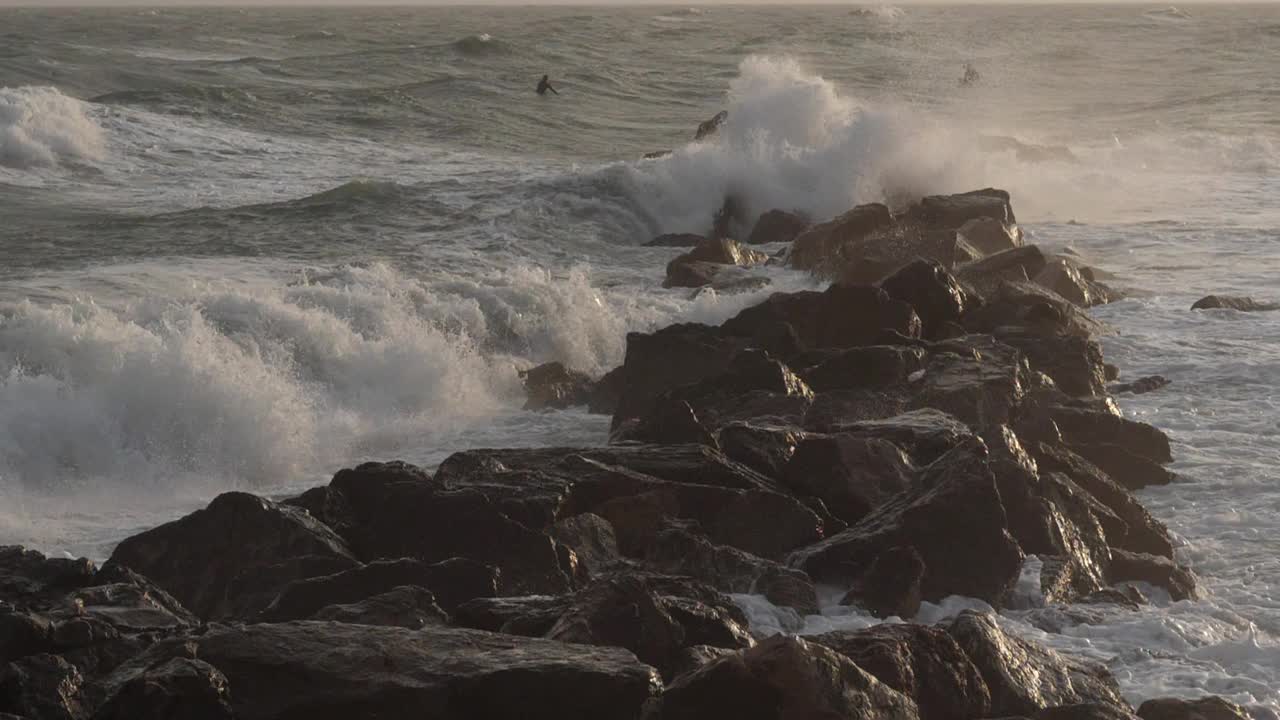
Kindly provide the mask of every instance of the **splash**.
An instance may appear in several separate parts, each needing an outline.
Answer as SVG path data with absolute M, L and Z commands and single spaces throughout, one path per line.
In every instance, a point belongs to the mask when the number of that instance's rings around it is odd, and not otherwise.
M 66 96 L 56 88 L 23 86 L 16 88 L 0 88 L 0 165 L 20 169 L 55 166 L 63 162 L 82 162 L 100 159 L 105 155 L 106 142 L 102 129 L 90 118 L 85 102 Z

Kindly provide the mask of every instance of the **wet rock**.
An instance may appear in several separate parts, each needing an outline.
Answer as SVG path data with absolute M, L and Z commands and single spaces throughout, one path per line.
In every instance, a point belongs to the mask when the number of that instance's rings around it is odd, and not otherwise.
M 746 242 L 752 245 L 774 243 L 792 242 L 811 225 L 809 221 L 799 214 L 775 209 L 764 213 L 758 218 Z
M 946 341 L 935 346 L 927 361 L 922 378 L 913 385 L 914 397 L 911 404 L 917 408 L 931 408 L 947 413 L 979 431 L 1011 422 L 1022 402 L 1029 379 L 1029 371 L 1019 352 L 987 336 L 965 336 Z
M 1261 302 L 1249 297 L 1208 295 L 1192 304 L 1191 310 L 1216 309 L 1230 309 L 1244 312 L 1269 311 L 1280 309 L 1280 304 L 1269 302 Z
M 666 689 L 654 716 L 663 720 L 700 720 L 713 717 L 731 717 L 746 720 L 782 720 L 786 718 L 842 718 L 846 720 L 916 720 L 919 716 L 915 704 L 907 697 L 883 684 L 843 655 L 817 644 L 797 638 L 777 635 L 748 650 L 716 659 L 679 678 Z
M 917 259 L 903 267 L 881 282 L 881 287 L 891 298 L 905 302 L 912 306 L 921 319 L 923 336 L 927 338 L 937 338 L 947 323 L 959 322 L 963 314 L 973 301 L 970 295 L 950 273 L 936 260 Z
M 801 425 L 805 430 L 816 433 L 840 433 L 850 426 L 895 417 L 906 412 L 909 398 L 905 390 L 898 388 L 880 389 L 837 390 L 817 393 Z
M 1111 577 L 1112 582 L 1139 581 L 1167 590 L 1174 601 L 1193 599 L 1197 597 L 1195 576 L 1187 569 L 1164 557 L 1121 550 L 1112 550 Z
M 798 495 L 819 497 L 836 517 L 847 523 L 856 522 L 890 497 L 910 487 L 914 471 L 909 459 L 896 445 L 881 439 L 844 435 L 810 437 L 798 444 L 783 477 L 783 483 Z
M 658 236 L 643 245 L 647 247 L 695 247 L 706 240 L 705 236 L 697 234 L 687 233 L 670 233 Z
M 1240 706 L 1218 696 L 1207 696 L 1194 701 L 1172 698 L 1163 698 L 1147 700 L 1138 708 L 1137 713 L 1142 720 L 1248 720 L 1250 714 Z
M 667 267 L 667 274 L 663 284 L 664 288 L 708 288 L 720 292 L 747 292 L 767 286 L 771 281 L 767 278 L 751 274 L 736 266 L 703 261 L 689 260 L 683 256 L 672 261 Z
M 418 630 L 430 625 L 444 625 L 449 623 L 449 615 L 436 604 L 435 597 L 428 591 L 418 586 L 402 586 L 380 594 L 369 597 L 355 603 L 330 605 L 322 608 L 311 617 L 317 620 L 324 620 L 350 624 L 389 626 Z
M 842 631 L 813 636 L 811 642 L 825 646 L 847 657 L 886 685 L 914 700 L 918 706 L 921 720 L 965 720 L 990 716 L 991 698 L 982 676 L 957 643 L 942 628 L 913 624 L 892 625 L 884 624 L 852 632 Z
M 728 111 L 720 111 L 711 118 L 699 124 L 695 134 L 695 140 L 700 140 L 715 135 L 721 126 L 728 118 Z
M 995 330 L 995 337 L 1002 343 L 1017 349 L 1024 355 L 1032 369 L 1048 375 L 1062 391 L 1073 396 L 1095 396 L 1103 394 L 1106 381 L 1101 345 L 1094 339 L 1074 335 L 1058 334 L 1047 335 L 1024 328 L 1014 327 L 1003 327 Z
M 598 575 L 620 560 L 621 556 L 613 527 L 606 519 L 592 513 L 584 513 L 557 521 L 551 531 L 552 537 L 563 546 L 574 550 L 582 579 Z
M 859 205 L 831 221 L 812 227 L 795 238 L 787 262 L 796 269 L 820 272 L 835 263 L 837 250 L 843 245 L 859 240 L 876 230 L 892 225 L 893 219 L 887 207 L 881 204 Z
M 1081 307 L 1091 307 L 1108 303 L 1113 301 L 1119 296 L 1105 286 L 1092 280 L 1084 274 L 1076 264 L 1063 258 L 1056 258 L 1048 261 L 1043 269 L 1031 279 L 1038 284 L 1043 286 Z
M 957 228 L 956 232 L 971 246 L 978 250 L 983 255 L 991 255 L 1023 246 L 1020 232 L 995 217 L 976 217 L 965 222 Z
M 913 618 L 919 611 L 922 600 L 922 586 L 926 568 L 923 558 L 914 548 L 909 547 L 892 547 L 876 556 L 863 574 L 853 582 L 852 587 L 841 600 L 841 605 L 856 605 L 866 610 L 873 616 L 881 618 L 898 617 L 904 619 Z
M 1168 437 L 1160 430 L 1148 424 L 1128 419 L 1120 416 L 1067 407 L 1057 407 L 1052 412 L 1052 416 L 1068 443 L 1075 446 L 1114 444 L 1154 463 L 1165 464 L 1173 461 Z
M 1030 281 L 1000 281 L 994 290 L 988 288 L 982 291 L 986 303 L 966 313 L 963 325 L 972 332 L 990 333 L 1004 327 L 1022 327 L 1024 331 L 1043 336 L 1069 335 L 1087 338 L 1105 332 L 1105 326 L 1080 308 L 1051 290 Z M 956 271 L 961 280 L 965 280 L 963 273 Z
M 593 414 L 611 415 L 615 412 L 625 381 L 622 366 L 620 366 L 608 372 L 597 381 L 588 398 L 588 411 Z
M 1129 393 L 1132 394 L 1144 394 L 1158 390 L 1170 384 L 1170 381 L 1162 376 L 1157 375 L 1140 378 L 1130 383 L 1122 383 L 1114 385 L 1109 388 L 1110 392 L 1117 394 Z
M 118 565 L 108 565 L 96 574 L 93 585 L 73 591 L 65 598 L 74 608 L 78 617 L 104 622 L 122 633 L 161 633 L 193 627 L 199 624 L 199 620 L 178 601 L 149 579 Z
M 683 444 L 697 444 L 719 449 L 717 437 L 702 421 L 689 402 L 665 393 L 644 417 L 626 421 L 610 432 L 610 443 Z
M 594 383 L 587 375 L 567 369 L 561 362 L 551 362 L 526 370 L 520 371 L 519 375 L 524 385 L 528 398 L 524 410 L 561 409 L 587 404 L 592 394 Z
M 669 401 L 660 400 L 660 405 L 671 401 L 677 404 L 667 415 L 675 415 L 675 420 L 657 419 L 644 421 L 646 425 L 680 427 L 687 426 L 681 404 L 687 404 L 695 418 L 708 428 L 717 429 L 734 421 L 771 419 L 775 422 L 800 424 L 814 394 L 805 382 L 783 363 L 758 350 L 745 350 L 735 355 L 723 373 L 668 392 Z M 715 440 L 690 430 L 686 442 L 697 438 L 714 446 Z M 682 439 L 678 436 L 671 439 L 678 442 Z
M 841 282 L 849 284 L 877 284 L 902 267 L 919 258 L 935 261 L 945 268 L 952 268 L 979 258 L 981 253 L 967 243 L 952 230 L 934 228 L 911 222 L 906 222 L 878 229 L 863 237 L 838 247 L 822 272 Z
M 805 573 L 734 548 L 716 545 L 706 538 L 673 524 L 661 529 L 644 559 L 646 566 L 661 572 L 691 576 L 722 592 L 760 594 L 775 605 L 794 608 L 804 614 L 816 614 L 818 610 L 816 592 L 812 582 Z
M 628 333 L 627 350 L 622 372 L 622 382 L 612 426 L 616 428 L 625 420 L 642 417 L 651 411 L 662 393 L 724 372 L 735 353 L 747 344 L 746 340 L 726 335 L 717 328 L 693 324 L 672 325 L 652 333 Z
M 55 647 L 53 636 L 53 626 L 48 618 L 38 614 L 22 611 L 0 611 L 0 665 L 24 657 L 53 651 Z
M 1134 587 L 1130 586 L 1122 589 L 1112 588 L 1105 588 L 1080 599 L 1080 603 L 1091 604 L 1106 604 L 1117 605 L 1130 610 L 1136 611 L 1149 604 L 1148 599 Z
M 11 713 L 30 720 L 82 720 L 89 716 L 81 693 L 84 679 L 76 666 L 56 655 L 40 654 L 22 658 L 0 668 L 0 713 Z
M 241 492 L 232 492 L 219 495 L 204 509 L 122 541 L 115 549 L 109 563 L 130 568 L 153 580 L 200 617 L 208 619 L 246 616 L 261 609 L 280 588 L 293 578 L 279 572 L 256 574 L 253 583 L 238 582 L 241 577 L 264 567 L 278 567 L 280 563 L 316 557 L 332 568 L 332 564 L 355 566 L 356 560 L 339 535 L 304 511 Z
M 1010 195 L 1005 191 L 992 188 L 986 188 L 965 193 L 937 196 L 926 196 L 908 211 L 908 215 L 934 227 L 959 228 L 969 221 L 978 218 L 990 218 L 1009 226 L 1015 225 L 1016 221 L 1010 201 Z
M 926 355 L 922 348 L 886 345 L 873 345 L 865 347 L 857 347 L 825 354 L 823 359 L 810 367 L 797 371 L 811 388 L 819 393 L 840 390 L 881 388 L 905 384 L 911 374 L 923 369 Z
M 110 684 L 123 685 L 140 671 L 178 657 L 194 656 L 223 671 L 232 690 L 231 704 L 239 720 L 291 717 L 332 720 L 356 717 L 470 717 L 539 719 L 564 718 L 634 720 L 645 702 L 661 688 L 655 672 L 626 650 L 583 646 L 461 629 L 430 627 L 421 631 L 326 622 L 295 622 L 245 626 L 214 625 L 201 635 L 157 644 L 114 674 Z
M 1036 245 L 1029 245 L 1002 251 L 958 266 L 955 271 L 957 278 L 975 288 L 983 295 L 995 294 L 1002 282 L 1025 282 L 1037 277 L 1046 267 L 1047 261 L 1044 255 Z
M 979 444 L 959 447 L 935 461 L 923 471 L 919 486 L 889 499 L 852 527 L 818 544 L 794 552 L 788 563 L 805 571 L 818 582 L 847 582 L 860 576 L 876 557 L 892 547 L 914 547 L 923 559 L 926 567 L 921 589 L 923 600 L 936 601 L 953 594 L 971 596 L 997 606 L 1019 575 L 1023 554 L 1008 530 L 1008 522 L 992 474 Z
M 733 650 L 723 648 L 701 645 L 685 647 L 678 653 L 676 658 L 673 662 L 671 668 L 674 677 L 678 677 L 694 671 L 712 661 L 735 653 Z
M 993 615 L 966 611 L 952 621 L 947 630 L 976 667 L 986 683 L 991 695 L 991 717 L 1032 716 L 1046 708 L 1082 703 L 1098 703 L 1128 710 L 1112 675 L 1102 666 L 1067 658 L 1049 649 L 1007 634 L 999 627 Z
M 719 445 L 727 457 L 775 480 L 780 480 L 799 443 L 806 437 L 806 433 L 794 427 L 750 422 L 735 422 L 722 427 L 718 434 Z
M 177 657 L 138 673 L 123 684 L 92 716 L 93 720 L 171 720 L 179 718 L 186 720 L 235 720 L 236 716 L 230 701 L 230 690 L 225 676 L 216 668 L 198 659 Z
M 1104 703 L 1081 703 L 1042 709 L 1033 716 L 1033 720 L 1136 720 L 1136 716 L 1127 708 Z
M 801 343 L 807 348 L 845 348 L 879 344 L 886 331 L 896 332 L 908 337 L 920 337 L 920 318 L 908 304 L 890 298 L 883 290 L 867 286 L 849 286 L 836 284 L 821 292 L 777 293 L 758 305 L 746 309 L 722 325 L 722 330 L 730 336 L 754 337 L 761 328 L 787 322 L 793 327 Z
M 922 408 L 895 415 L 887 418 L 847 423 L 839 427 L 839 432 L 860 437 L 879 438 L 888 441 L 905 451 L 917 464 L 926 465 L 932 463 L 946 454 L 971 442 L 975 436 L 968 426 L 946 413 L 930 408 Z
M 495 569 L 477 562 L 459 558 L 433 564 L 414 559 L 376 561 L 336 574 L 297 581 L 286 586 L 262 615 L 261 620 L 268 622 L 308 619 L 323 608 L 332 605 L 349 605 L 403 586 L 414 586 L 434 591 L 433 599 L 448 611 L 475 597 L 494 597 L 498 591 L 498 575 Z
M 453 617 L 456 626 L 528 637 L 542 637 L 552 628 L 568 607 L 570 596 L 556 596 L 541 595 L 535 596 L 492 598 L 478 598 L 463 604 L 456 611 Z
M 1079 454 L 1107 472 L 1107 474 L 1121 482 L 1127 489 L 1136 490 L 1150 486 L 1168 485 L 1174 481 L 1175 475 L 1152 460 L 1130 450 L 1122 445 L 1107 443 L 1072 442 L 1068 445 Z
M 84 558 L 76 559 L 49 558 L 39 552 L 18 546 L 0 546 L 0 600 L 11 603 L 20 609 L 44 609 L 56 604 L 70 591 L 93 583 L 96 569 L 92 562 Z

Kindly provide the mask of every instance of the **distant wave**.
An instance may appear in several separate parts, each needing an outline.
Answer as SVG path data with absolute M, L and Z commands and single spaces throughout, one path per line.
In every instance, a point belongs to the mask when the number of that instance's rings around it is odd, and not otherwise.
M 505 43 L 492 37 L 487 32 L 468 36 L 454 42 L 452 46 L 456 52 L 465 56 L 477 57 L 507 55 L 510 51 L 510 47 Z
M 101 159 L 105 155 L 106 141 L 103 131 L 87 112 L 87 103 L 70 97 L 53 87 L 22 86 L 17 88 L 0 88 L 0 165 L 20 169 L 54 166 L 67 161 L 89 161 Z
M 326 30 L 317 30 L 296 34 L 289 39 L 296 41 L 334 41 L 342 38 L 341 34 Z
M 1186 11 L 1174 6 L 1170 6 L 1166 8 L 1148 10 L 1142 14 L 1146 17 L 1159 19 L 1186 20 L 1192 19 L 1192 15 Z
M 906 13 L 903 9 L 899 7 L 888 5 L 876 5 L 874 6 L 857 7 L 849 11 L 851 15 L 863 17 L 868 17 L 880 20 L 896 20 L 902 17 Z

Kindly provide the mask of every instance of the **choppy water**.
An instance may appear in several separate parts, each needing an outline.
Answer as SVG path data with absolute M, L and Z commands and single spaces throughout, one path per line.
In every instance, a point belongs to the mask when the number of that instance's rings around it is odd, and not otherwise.
M 554 358 L 596 373 L 620 362 L 625 332 L 685 320 L 718 321 L 759 298 L 661 290 L 662 267 L 673 251 L 637 247 L 657 232 L 701 230 L 728 190 L 757 211 L 783 206 L 826 217 L 859 202 L 993 185 L 1012 190 L 1020 220 L 1041 244 L 1074 247 L 1139 292 L 1099 313 L 1117 329 L 1106 350 L 1130 377 L 1160 372 L 1174 385 L 1123 404 L 1173 435 L 1182 482 L 1143 493 L 1143 500 L 1186 544 L 1179 552 L 1198 572 L 1206 597 L 1072 628 L 1044 641 L 1109 661 L 1131 698 L 1218 693 L 1253 706 L 1259 718 L 1280 715 L 1280 491 L 1276 487 L 1280 314 L 1189 313 L 1190 302 L 1209 292 L 1275 296 L 1280 184 L 1280 7 L 1159 8 L 1082 6 L 1039 8 L 875 8 L 219 10 L 0 10 L 0 540 L 102 558 L 118 539 L 235 487 L 273 493 L 323 482 L 335 469 L 363 459 L 402 457 L 429 465 L 467 446 L 602 442 L 607 420 L 579 413 L 525 414 L 515 368 Z M 731 118 L 717 142 L 688 145 L 695 125 L 725 107 Z M 1047 159 L 993 146 L 992 136 L 1066 149 Z M 540 99 L 531 90 L 549 72 L 562 95 Z M 772 289 L 801 288 L 808 279 L 779 270 Z M 974 87 L 957 84 L 966 61 L 983 75 Z M 675 149 L 665 160 L 639 161 L 645 151 Z M 859 624 L 865 618 L 810 619 L 811 623 Z

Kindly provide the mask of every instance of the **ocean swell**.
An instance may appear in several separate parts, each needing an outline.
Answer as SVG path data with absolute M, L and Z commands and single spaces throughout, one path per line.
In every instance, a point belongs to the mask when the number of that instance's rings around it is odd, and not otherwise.
M 0 165 L 20 169 L 55 166 L 63 162 L 82 162 L 100 159 L 105 155 L 106 142 L 102 131 L 89 115 L 84 102 L 67 96 L 55 88 L 24 86 L 15 88 L 0 88 Z

